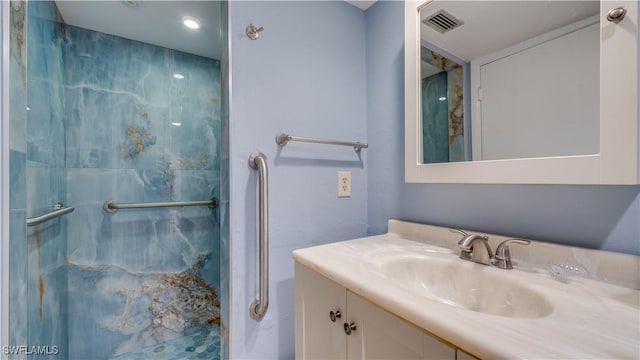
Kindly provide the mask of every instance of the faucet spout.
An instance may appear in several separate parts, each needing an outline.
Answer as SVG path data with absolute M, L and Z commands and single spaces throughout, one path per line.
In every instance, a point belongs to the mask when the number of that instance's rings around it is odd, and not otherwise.
M 462 238 L 458 243 L 460 247 L 461 252 L 459 257 L 465 260 L 470 260 L 479 263 L 487 265 L 491 264 L 495 257 L 493 252 L 488 242 L 488 237 L 475 234 L 471 234 Z M 478 249 L 475 247 L 476 243 L 482 244 L 486 252 L 487 256 L 487 262 L 483 262 L 483 258 L 478 258 L 478 255 L 474 256 L 474 249 Z
M 464 236 L 458 243 L 460 249 L 460 253 L 459 257 L 464 260 L 472 261 L 480 264 L 492 266 L 507 270 L 513 269 L 509 245 L 511 243 L 527 245 L 531 243 L 530 240 L 514 238 L 503 241 L 496 249 L 496 253 L 494 254 L 488 241 L 488 237 L 477 234 L 470 234 L 462 230 L 451 228 L 450 232 L 456 232 Z M 476 251 L 477 249 L 476 243 L 481 243 L 486 251 L 486 256 L 483 256 Z

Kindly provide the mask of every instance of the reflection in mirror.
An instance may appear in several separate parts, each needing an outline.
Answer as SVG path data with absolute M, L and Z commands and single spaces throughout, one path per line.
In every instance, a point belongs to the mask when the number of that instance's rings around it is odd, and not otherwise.
M 421 92 L 423 148 L 423 163 L 433 163 L 459 161 L 465 160 L 465 150 L 470 148 L 464 143 L 465 118 L 465 103 L 464 90 L 468 83 L 467 78 L 469 64 L 462 61 L 440 49 L 436 49 L 434 45 L 424 44 L 421 47 Z
M 599 3 L 594 1 L 448 1 L 434 0 L 420 10 L 421 59 L 422 163 L 451 162 L 469 160 L 491 160 L 597 154 L 599 149 Z

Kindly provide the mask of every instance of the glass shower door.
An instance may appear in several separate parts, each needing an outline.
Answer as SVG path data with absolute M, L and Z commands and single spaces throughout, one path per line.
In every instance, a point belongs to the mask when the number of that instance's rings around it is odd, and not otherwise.
M 12 264 L 10 300 L 11 345 L 42 346 L 43 350 L 28 356 L 65 359 L 212 358 L 220 357 L 220 232 L 219 209 L 206 206 L 131 209 L 108 212 L 104 207 L 106 202 L 155 204 L 159 202 L 202 201 L 220 197 L 222 136 L 221 35 L 221 2 L 155 2 L 32 1 L 12 4 L 14 20 L 15 49 L 23 52 L 24 67 L 15 67 L 24 75 L 23 92 L 12 92 L 12 104 L 25 97 L 24 203 L 27 217 L 40 215 L 59 203 L 75 207 L 75 212 L 27 229 L 25 239 L 16 232 L 11 235 Z M 182 24 L 187 17 L 200 24 L 200 29 L 187 28 Z M 11 165 L 12 173 L 19 173 L 19 153 Z

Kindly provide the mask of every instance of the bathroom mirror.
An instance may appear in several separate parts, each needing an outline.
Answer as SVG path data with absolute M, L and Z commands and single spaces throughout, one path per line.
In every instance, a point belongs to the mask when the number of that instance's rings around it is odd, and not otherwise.
M 606 2 L 601 5 L 595 1 L 452 1 L 434 0 L 427 2 L 405 2 L 405 176 L 407 182 L 442 183 L 633 184 L 638 184 L 638 123 L 637 2 Z M 626 8 L 626 17 L 618 23 L 607 20 L 607 13 L 618 6 Z
M 598 152 L 599 64 L 599 3 L 594 1 L 438 1 L 428 4 L 420 9 L 420 58 L 423 163 L 475 160 L 485 160 L 593 154 Z

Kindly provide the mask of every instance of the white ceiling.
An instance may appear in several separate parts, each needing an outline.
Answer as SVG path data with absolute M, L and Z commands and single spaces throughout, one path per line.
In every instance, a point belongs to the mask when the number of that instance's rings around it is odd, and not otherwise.
M 444 34 L 440 33 L 421 23 L 421 37 L 425 40 L 434 44 L 465 60 L 469 61 L 550 31 L 599 13 L 599 1 L 560 1 L 556 0 L 536 1 L 458 1 L 436 0 L 421 10 L 421 20 L 441 9 L 445 9 L 465 24 Z
M 65 23 L 75 26 L 135 40 L 198 55 L 216 59 L 220 59 L 221 47 L 220 18 L 220 1 L 159 1 L 155 0 L 121 1 L 63 1 L 57 0 L 56 3 Z M 182 23 L 182 18 L 186 15 L 197 17 L 200 21 L 202 27 L 198 30 L 192 30 L 185 27 Z M 134 2 L 135 6 L 127 5 Z
M 366 10 L 376 2 L 378 0 L 344 0 L 347 2 L 363 10 Z

